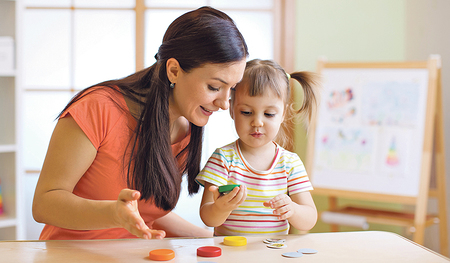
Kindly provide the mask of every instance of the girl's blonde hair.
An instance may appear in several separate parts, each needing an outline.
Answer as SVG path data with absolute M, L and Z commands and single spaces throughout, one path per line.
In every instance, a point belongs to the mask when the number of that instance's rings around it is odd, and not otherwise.
M 270 60 L 265 60 L 255 59 L 247 62 L 242 84 L 247 84 L 247 94 L 250 96 L 261 96 L 269 89 L 276 94 L 278 98 L 282 99 L 285 105 L 285 118 L 275 140 L 284 148 L 292 144 L 292 138 L 287 133 L 294 120 L 295 116 L 299 115 L 306 118 L 306 123 L 310 123 L 313 112 L 317 106 L 318 98 L 318 90 L 320 79 L 316 73 L 305 71 L 291 73 L 289 76 L 280 65 L 274 61 Z M 290 79 L 294 79 L 298 81 L 302 87 L 304 96 L 302 106 L 296 111 L 293 106 L 293 100 L 291 97 L 291 92 Z M 231 104 L 234 100 L 234 91 L 231 97 Z M 243 85 L 238 85 L 238 88 Z

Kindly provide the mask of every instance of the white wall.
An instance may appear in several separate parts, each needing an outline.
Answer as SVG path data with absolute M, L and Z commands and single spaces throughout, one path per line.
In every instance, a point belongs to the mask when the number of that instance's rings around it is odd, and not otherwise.
M 450 1 L 446 0 L 408 0 L 406 3 L 406 36 L 405 51 L 407 60 L 423 60 L 430 54 L 440 54 L 443 63 L 441 72 L 442 80 L 442 95 L 444 118 L 444 129 L 446 156 L 446 164 L 450 163 L 450 87 L 450 20 L 448 16 L 450 13 Z M 433 249 L 437 249 L 439 246 L 438 234 L 439 228 L 434 226 L 429 228 L 426 234 L 425 244 Z M 447 164 L 446 182 L 447 180 L 447 201 L 447 219 L 450 219 L 450 168 Z M 435 202 L 430 202 L 430 210 L 435 213 L 436 206 Z M 450 224 L 447 222 L 449 229 Z
M 450 0 L 444 0 L 338 0 L 297 0 L 296 29 L 296 70 L 316 70 L 317 59 L 321 56 L 325 55 L 329 61 L 422 61 L 427 60 L 430 54 L 440 54 L 443 62 L 442 73 L 442 81 L 446 146 L 447 152 L 446 163 L 450 163 L 450 113 L 450 92 L 450 32 L 449 28 Z M 295 140 L 296 150 L 303 159 L 307 158 L 304 154 L 306 147 L 306 135 L 304 129 L 298 125 Z M 434 250 L 439 251 L 438 228 L 434 226 L 427 229 L 425 245 Z M 450 167 L 447 166 L 447 193 L 450 193 Z M 437 209 L 432 201 L 429 206 L 431 211 Z M 447 194 L 447 207 L 450 207 L 450 194 Z M 326 205 L 319 200 L 318 207 Z
M 318 57 L 325 56 L 330 61 L 401 61 L 405 59 L 404 53 L 405 37 L 405 0 L 376 0 L 320 0 L 316 1 L 304 0 L 297 0 L 296 25 L 296 56 L 295 69 L 316 71 Z M 296 149 L 302 159 L 308 158 L 304 154 L 306 139 L 305 131 L 298 125 L 295 140 Z

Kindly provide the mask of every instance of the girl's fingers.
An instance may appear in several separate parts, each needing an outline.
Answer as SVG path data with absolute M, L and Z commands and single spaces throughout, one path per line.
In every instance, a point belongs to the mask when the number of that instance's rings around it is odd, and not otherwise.
M 287 205 L 286 205 L 276 209 L 274 209 L 273 213 L 274 215 L 278 215 L 278 219 L 283 220 L 288 218 L 292 216 L 294 213 L 291 208 L 291 205 L 289 204 Z
M 290 197 L 285 194 L 280 194 L 269 201 L 270 205 L 271 208 L 276 209 L 276 208 L 284 206 L 289 204 L 293 202 L 292 201 Z
M 228 193 L 220 195 L 217 190 L 213 189 L 216 191 L 219 196 L 215 199 L 215 203 L 220 209 L 230 211 L 235 209 L 241 204 L 245 201 L 247 194 L 247 189 L 245 186 L 243 186 L 233 188 L 229 193 Z M 209 190 L 212 191 L 214 190 L 210 187 Z
M 278 217 L 279 220 L 283 220 L 287 219 L 293 215 L 293 212 L 291 211 L 287 211 L 286 213 L 282 214 L 279 216 Z
M 276 214 L 280 215 L 285 213 L 291 210 L 289 205 L 285 205 L 285 206 L 280 207 L 274 210 L 275 213 L 276 211 Z
M 219 198 L 220 194 L 218 190 L 218 187 L 213 185 L 211 186 L 210 186 L 208 190 L 213 193 L 213 199 L 216 200 Z
M 221 195 L 221 198 L 227 202 L 231 203 L 235 203 L 236 202 L 236 198 L 239 198 L 240 187 L 234 187 L 231 191 L 225 194 Z
M 236 187 L 228 194 L 230 198 L 229 202 L 233 204 L 239 204 L 245 201 L 245 199 L 247 195 L 247 190 L 245 185 L 241 185 L 240 187 Z
M 242 196 L 240 202 L 241 203 L 243 203 L 245 200 L 247 196 L 247 189 L 245 185 L 240 187 L 244 187 L 242 189 Z
M 218 187 L 214 185 L 212 185 L 209 187 L 209 191 L 214 192 L 217 190 L 218 192 Z

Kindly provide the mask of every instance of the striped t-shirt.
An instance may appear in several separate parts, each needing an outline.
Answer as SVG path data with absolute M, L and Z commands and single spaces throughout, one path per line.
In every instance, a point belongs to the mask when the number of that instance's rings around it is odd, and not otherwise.
M 203 169 L 195 179 L 203 186 L 205 181 L 217 186 L 229 184 L 239 184 L 247 186 L 247 199 L 236 210 L 232 211 L 230 215 L 224 223 L 220 226 L 215 228 L 215 235 L 240 235 L 263 234 L 288 234 L 289 225 L 287 220 L 280 220 L 274 215 L 272 209 L 263 205 L 263 203 L 280 194 L 286 194 L 291 195 L 313 189 L 306 172 L 303 164 L 297 154 L 288 151 L 275 143 L 276 147 L 276 154 L 270 169 L 266 171 L 260 171 L 253 168 L 246 161 L 239 148 L 238 141 L 232 143 L 221 148 L 216 149 Z

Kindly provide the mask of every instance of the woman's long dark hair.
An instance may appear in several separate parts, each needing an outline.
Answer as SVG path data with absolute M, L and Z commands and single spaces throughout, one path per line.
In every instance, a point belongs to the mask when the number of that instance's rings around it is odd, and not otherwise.
M 129 187 L 140 191 L 142 199 L 151 200 L 156 206 L 165 210 L 170 210 L 174 208 L 178 200 L 181 189 L 182 174 L 187 173 L 189 194 L 198 193 L 199 186 L 194 180 L 200 170 L 203 128 L 190 123 L 190 142 L 174 159 L 170 139 L 169 107 L 170 83 L 167 76 L 166 63 L 169 58 L 176 58 L 184 72 L 188 72 L 207 63 L 220 64 L 230 64 L 240 61 L 248 56 L 248 50 L 244 39 L 231 18 L 221 11 L 208 7 L 203 7 L 184 14 L 171 23 L 164 36 L 163 41 L 155 57 L 157 61 L 152 66 L 122 79 L 107 81 L 88 88 L 76 95 L 63 111 L 80 98 L 88 94 L 89 90 L 96 86 L 112 87 L 119 87 L 121 93 L 134 102 L 140 105 L 141 112 L 137 119 L 137 125 L 134 132 L 135 136 L 130 142 L 131 156 L 128 161 L 128 169 L 127 178 Z M 178 159 L 184 160 L 183 166 L 179 168 L 177 163 Z

